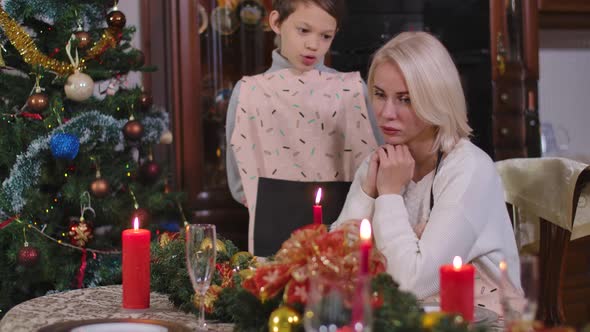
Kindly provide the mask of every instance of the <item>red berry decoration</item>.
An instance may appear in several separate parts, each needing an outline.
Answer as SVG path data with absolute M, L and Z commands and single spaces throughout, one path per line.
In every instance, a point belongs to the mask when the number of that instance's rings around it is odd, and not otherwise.
M 40 252 L 36 247 L 29 246 L 28 242 L 25 242 L 23 247 L 19 250 L 18 255 L 18 264 L 22 266 L 28 267 L 32 267 L 36 265 L 39 261 L 40 256 Z
M 114 10 L 107 15 L 107 23 L 109 27 L 112 27 L 121 29 L 125 26 L 126 22 L 126 18 L 124 14 L 120 11 L 116 10 Z

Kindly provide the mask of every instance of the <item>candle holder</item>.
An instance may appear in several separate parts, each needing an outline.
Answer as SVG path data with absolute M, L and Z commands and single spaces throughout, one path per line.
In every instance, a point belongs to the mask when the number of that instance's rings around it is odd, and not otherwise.
M 341 330 L 345 331 L 366 332 L 372 331 L 373 316 L 370 301 L 370 276 L 361 276 L 354 280 L 346 280 L 334 275 L 328 275 L 324 274 L 311 276 L 309 280 L 309 289 L 307 303 L 304 316 L 304 326 L 306 332 L 330 331 Z

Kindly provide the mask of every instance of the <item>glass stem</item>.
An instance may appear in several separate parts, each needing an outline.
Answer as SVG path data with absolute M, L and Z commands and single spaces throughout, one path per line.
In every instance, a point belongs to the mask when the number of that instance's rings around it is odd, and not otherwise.
M 204 328 L 206 326 L 205 321 L 205 303 L 204 305 L 205 296 L 201 294 L 199 294 L 200 299 L 199 300 L 199 324 L 201 328 Z

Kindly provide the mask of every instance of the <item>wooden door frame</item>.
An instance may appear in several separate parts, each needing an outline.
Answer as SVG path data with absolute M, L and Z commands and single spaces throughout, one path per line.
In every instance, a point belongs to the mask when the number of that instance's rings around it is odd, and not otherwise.
M 165 68 L 165 74 L 158 76 L 160 80 L 155 80 L 155 74 L 144 75 L 143 82 L 144 88 L 154 92 L 154 101 L 169 106 L 174 140 L 174 189 L 183 191 L 188 195 L 189 205 L 193 204 L 202 188 L 203 157 L 202 153 L 203 149 L 202 127 L 200 103 L 201 78 L 200 71 L 200 45 L 197 30 L 197 0 L 166 0 L 161 2 L 149 1 L 141 1 L 142 47 L 146 57 L 146 63 L 155 65 L 161 68 Z M 152 24 L 159 20 L 161 24 Z M 163 55 L 158 58 L 157 54 Z

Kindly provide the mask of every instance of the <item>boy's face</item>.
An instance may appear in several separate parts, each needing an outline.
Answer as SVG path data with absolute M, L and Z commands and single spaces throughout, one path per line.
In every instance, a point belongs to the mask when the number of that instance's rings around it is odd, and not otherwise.
M 303 71 L 313 69 L 316 64 L 322 59 L 329 49 L 333 40 L 337 27 L 337 20 L 321 8 L 314 4 L 299 3 L 291 15 L 289 15 L 280 25 L 278 22 L 279 15 L 277 11 L 271 12 L 269 19 L 271 28 L 281 39 L 280 54 L 284 57 L 296 68 Z

